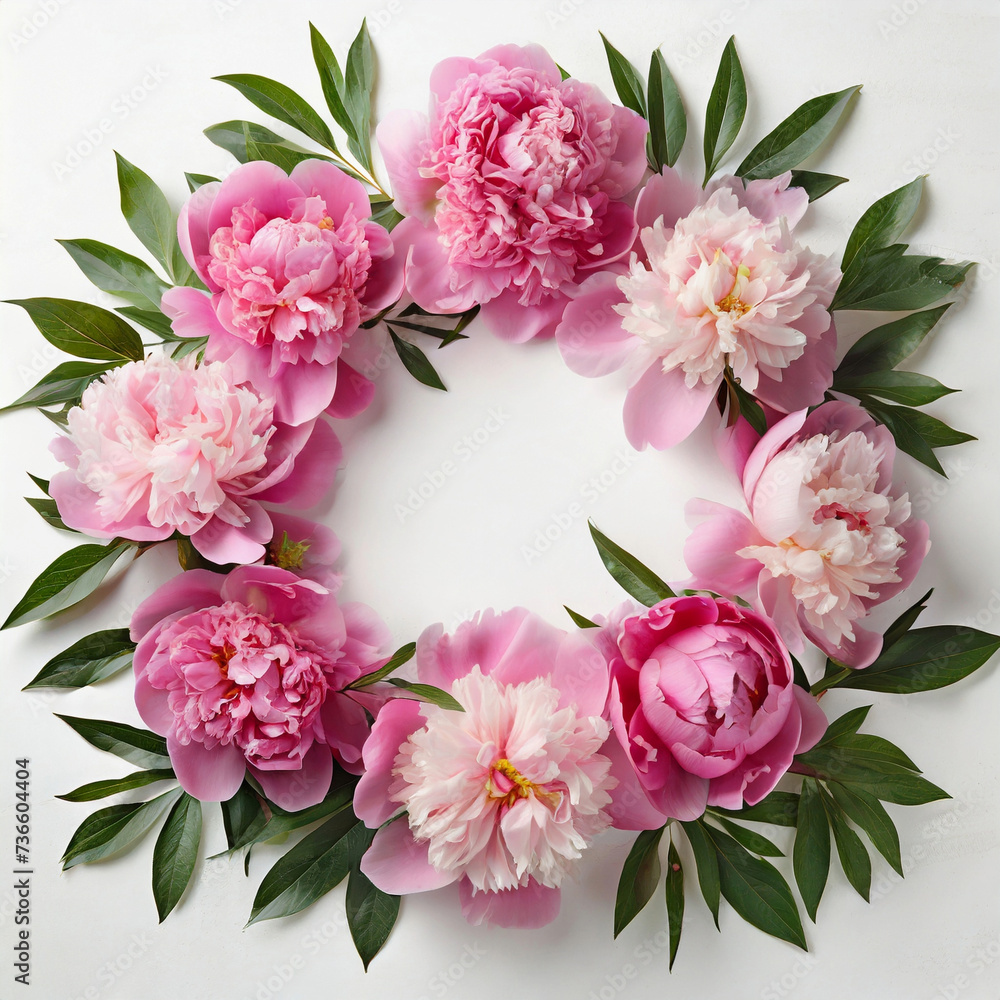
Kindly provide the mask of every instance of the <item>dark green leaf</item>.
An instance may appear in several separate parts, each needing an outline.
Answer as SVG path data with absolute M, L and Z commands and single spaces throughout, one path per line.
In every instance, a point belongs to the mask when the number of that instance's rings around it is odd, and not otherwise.
M 106 546 L 91 544 L 81 545 L 59 556 L 33 581 L 24 597 L 12 611 L 3 625 L 4 629 L 50 616 L 81 601 L 97 588 L 118 559 L 133 547 L 133 543 L 118 540 Z
M 178 903 L 191 879 L 197 858 L 202 829 L 201 803 L 185 792 L 175 804 L 157 839 L 153 852 L 152 877 L 154 898 L 161 923 Z
M 390 232 L 403 220 L 404 216 L 396 210 L 392 201 L 381 200 L 383 201 L 372 200 L 372 220 L 383 227 Z
M 842 116 L 851 97 L 860 90 L 860 86 L 854 86 L 838 92 L 817 96 L 804 103 L 755 146 L 736 170 L 736 175 L 746 180 L 775 177 L 796 166 L 813 153 L 828 136 Z
M 793 868 L 796 881 L 806 909 L 811 919 L 815 923 L 817 909 L 827 882 L 830 867 L 831 849 L 829 823 L 818 786 L 814 780 L 806 779 L 803 783 L 799 806 L 798 821 L 793 852 Z
M 648 98 L 650 132 L 649 136 L 653 170 L 659 172 L 664 165 L 673 166 L 679 155 L 686 137 L 687 125 L 686 116 L 677 86 L 660 50 L 656 49 L 652 54 L 649 73 Z
M 130 638 L 128 629 L 114 629 L 96 632 L 80 640 L 48 661 L 31 681 L 25 685 L 25 689 L 43 687 L 80 688 L 114 675 L 131 665 L 135 644 Z
M 860 788 L 846 786 L 836 782 L 830 782 L 828 788 L 834 799 L 851 820 L 867 833 L 872 843 L 879 852 L 902 877 L 903 873 L 898 833 L 889 815 L 876 797 Z
M 50 483 L 49 481 L 36 476 L 30 473 L 26 473 L 35 485 L 44 493 L 48 496 L 50 496 Z
M 139 325 L 152 332 L 161 339 L 171 341 L 188 341 L 188 338 L 182 338 L 173 333 L 170 321 L 163 313 L 150 311 L 129 306 L 116 308 L 116 312 L 132 320 Z M 191 338 L 202 342 L 207 338 Z
M 632 65 L 609 41 L 601 31 L 601 36 L 607 57 L 610 71 L 616 92 L 623 105 L 635 112 L 645 119 L 647 115 L 643 83 L 637 72 Z
M 82 239 L 78 240 L 58 240 L 93 284 L 104 291 L 120 296 L 140 308 L 159 310 L 160 299 L 169 286 L 159 278 L 145 262 L 121 250 L 97 241 Z
M 667 861 L 668 865 L 665 883 L 666 904 L 670 947 L 668 971 L 672 970 L 679 944 L 682 927 L 685 901 L 684 896 L 684 875 L 679 856 L 672 840 L 668 849 Z
M 793 170 L 790 185 L 802 187 L 806 192 L 810 202 L 817 200 L 841 184 L 846 183 L 848 179 L 840 176 L 805 170 Z
M 934 378 L 913 372 L 892 370 L 872 372 L 854 377 L 836 376 L 832 389 L 855 396 L 871 395 L 909 406 L 922 406 L 948 394 L 958 391 L 945 386 Z
M 401 666 L 412 658 L 416 650 L 416 642 L 410 642 L 397 649 L 384 666 L 373 672 L 363 675 L 347 686 L 348 690 L 366 687 L 383 680 Z
M 933 453 L 933 449 L 960 444 L 977 438 L 956 430 L 931 415 L 909 408 L 874 401 L 870 397 L 862 400 L 865 407 L 874 418 L 886 425 L 892 434 L 898 447 L 941 475 L 945 475 L 944 469 Z
M 42 335 L 57 348 L 75 357 L 119 363 L 143 358 L 142 342 L 134 329 L 113 313 L 88 303 L 54 298 L 33 298 L 22 300 L 7 300 L 24 308 Z
M 780 857 L 784 856 L 783 852 L 769 840 L 756 832 L 747 829 L 723 817 L 719 817 L 719 821 L 728 833 L 744 847 L 754 854 L 770 857 Z
M 823 736 L 813 749 L 820 748 L 836 741 L 842 737 L 855 734 L 866 719 L 872 706 L 859 707 L 849 711 L 829 724 Z
M 834 838 L 842 867 L 850 883 L 864 900 L 869 901 L 871 879 L 871 860 L 865 847 L 857 833 L 850 827 L 836 802 L 826 792 L 821 792 L 821 798 L 834 834 Z
M 344 102 L 355 128 L 356 139 L 349 138 L 348 145 L 352 153 L 367 170 L 371 171 L 370 128 L 372 91 L 374 80 L 374 65 L 371 41 L 365 19 L 350 47 L 345 67 Z
M 763 436 L 767 431 L 767 418 L 759 402 L 734 378 L 726 378 L 730 391 L 736 402 L 737 408 L 737 414 L 743 416 L 758 435 Z
M 625 861 L 618 885 L 614 916 L 614 934 L 616 938 L 644 907 L 651 897 L 659 881 L 661 872 L 658 849 L 664 828 L 639 833 Z
M 108 779 L 85 784 L 69 792 L 55 797 L 66 801 L 75 802 L 92 801 L 149 785 L 160 781 L 173 779 L 175 775 L 171 768 L 159 768 L 158 769 L 138 771 L 119 779 Z
M 389 678 L 387 682 L 398 688 L 405 690 L 409 695 L 418 700 L 430 703 L 449 710 L 461 712 L 465 710 L 456 699 L 447 692 L 431 685 L 412 682 L 398 678 Z
M 596 623 L 582 615 L 581 615 L 564 605 L 564 608 L 575 624 L 580 628 L 596 628 L 600 627 Z
M 862 337 L 851 347 L 838 367 L 834 378 L 855 377 L 872 372 L 880 372 L 894 368 L 917 349 L 929 332 L 952 305 L 948 303 L 932 309 L 907 315 L 896 321 L 877 327 Z
M 700 889 L 711 912 L 717 928 L 719 927 L 719 912 L 721 888 L 719 862 L 715 848 L 707 833 L 703 824 L 699 821 L 681 823 L 687 836 L 695 858 Z
M 350 871 L 346 895 L 346 915 L 353 940 L 366 972 L 372 960 L 385 944 L 398 916 L 400 897 L 386 893 L 375 887 L 357 867 Z
M 310 905 L 341 882 L 347 876 L 350 866 L 349 853 L 351 844 L 349 838 L 364 837 L 368 832 L 350 810 L 344 810 L 305 837 L 278 860 L 264 877 L 254 900 L 248 926 L 262 920 L 285 916 L 298 912 Z
M 617 545 L 595 527 L 592 522 L 588 522 L 590 531 L 603 563 L 610 574 L 629 594 L 648 607 L 668 598 L 676 596 L 669 586 L 633 556 Z
M 12 403 L 7 406 L 0 408 L 0 412 L 27 407 L 38 407 L 68 403 L 77 404 L 83 392 L 90 383 L 101 376 L 117 364 L 109 362 L 94 364 L 81 361 L 72 361 L 61 364 L 46 375 L 33 387 Z
M 210 175 L 206 175 L 202 174 L 185 172 L 185 176 L 190 192 L 192 193 L 202 186 L 208 183 L 218 182 L 219 179 Z
M 704 187 L 735 140 L 743 124 L 747 105 L 747 94 L 744 76 L 735 45 L 735 39 L 731 37 L 725 47 L 707 107 L 704 143 L 705 176 L 703 182 Z
M 390 330 L 391 339 L 397 353 L 408 372 L 421 383 L 436 389 L 446 390 L 446 387 L 422 350 L 416 346 L 402 339 Z
M 792 655 L 793 677 L 793 682 L 798 686 L 807 692 L 811 689 L 807 676 L 799 660 Z
M 56 502 L 49 497 L 41 498 L 25 497 L 26 502 L 52 527 L 69 532 L 79 534 L 76 529 L 71 528 L 64 523 L 59 514 Z
M 320 76 L 323 93 L 328 107 L 335 121 L 345 133 L 349 140 L 357 141 L 358 134 L 343 101 L 344 79 L 338 62 L 330 46 L 320 32 L 310 23 L 311 46 L 315 63 Z
M 855 226 L 848 240 L 840 269 L 846 272 L 853 262 L 895 242 L 904 231 L 916 212 L 922 194 L 923 176 L 891 192 L 878 200 L 867 209 Z
M 182 789 L 176 788 L 144 803 L 114 805 L 99 810 L 85 819 L 72 836 L 62 859 L 64 871 L 80 863 L 89 863 L 106 859 L 127 849 L 148 832 L 163 816 L 182 794 Z
M 856 783 L 864 790 L 868 791 L 879 799 L 901 805 L 919 805 L 952 797 L 948 793 L 919 775 L 907 772 L 907 773 L 879 775 L 871 779 L 852 783 L 852 789 Z
M 791 827 L 796 826 L 799 797 L 797 793 L 775 790 L 755 806 L 745 806 L 739 810 L 713 809 L 714 812 L 748 822 L 756 822 Z
M 336 146 L 329 128 L 319 115 L 299 94 L 279 82 L 254 74 L 233 74 L 212 78 L 234 87 L 256 106 L 267 114 L 295 128 L 326 149 L 336 152 Z
M 107 721 L 70 717 L 56 713 L 57 717 L 65 722 L 90 744 L 103 751 L 111 753 L 141 768 L 162 769 L 171 767 L 165 739 L 156 734 L 124 724 Z
M 883 654 L 893 645 L 901 639 L 912 627 L 926 606 L 929 599 L 933 593 L 933 587 L 913 605 L 901 614 L 889 627 L 883 635 Z
M 234 796 L 220 804 L 228 844 L 231 849 L 240 844 L 250 844 L 255 834 L 261 831 L 267 822 L 260 798 L 245 780 Z

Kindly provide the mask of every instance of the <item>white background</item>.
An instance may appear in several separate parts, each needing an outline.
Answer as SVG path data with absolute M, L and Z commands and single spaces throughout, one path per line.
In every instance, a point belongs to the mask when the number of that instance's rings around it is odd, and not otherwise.
M 941 455 L 952 477 L 946 482 L 903 456 L 898 467 L 919 512 L 931 522 L 934 548 L 908 598 L 937 587 L 924 623 L 978 621 L 993 632 L 1000 626 L 997 557 L 997 192 L 998 20 L 996 2 L 778 2 L 774 0 L 650 3 L 545 0 L 492 6 L 409 0 L 350 2 L 5 0 L 0 9 L 3 152 L 0 299 L 48 295 L 112 304 L 89 285 L 54 239 L 89 237 L 144 254 L 118 213 L 113 148 L 149 172 L 179 205 L 185 193 L 182 171 L 224 174 L 232 162 L 199 132 L 229 117 L 267 120 L 213 75 L 250 71 L 278 78 L 323 106 L 309 51 L 307 20 L 313 18 L 341 57 L 367 12 L 378 58 L 377 110 L 426 106 L 428 72 L 441 57 L 476 54 L 499 42 L 540 42 L 571 72 L 612 92 L 598 28 L 641 68 L 660 43 L 689 109 L 690 130 L 680 167 L 700 178 L 703 110 L 724 42 L 735 32 L 750 91 L 749 115 L 729 167 L 793 108 L 812 95 L 865 84 L 835 141 L 809 165 L 852 179 L 813 207 L 798 234 L 816 250 L 839 255 L 851 225 L 874 199 L 926 171 L 928 192 L 909 237 L 918 248 L 982 262 L 969 298 L 954 307 L 913 363 L 963 392 L 937 402 L 932 411 L 981 440 Z M 329 997 L 756 997 L 995 1000 L 1000 992 L 1000 960 L 983 965 L 1000 954 L 997 665 L 937 695 L 878 696 L 867 727 L 897 742 L 955 799 L 916 808 L 888 807 L 899 827 L 908 876 L 903 883 L 877 858 L 872 906 L 860 900 L 835 870 L 806 955 L 747 926 L 724 904 L 721 937 L 691 884 L 680 956 L 668 980 L 660 894 L 615 943 L 611 933 L 614 889 L 629 838 L 609 834 L 591 851 L 577 884 L 566 885 L 561 919 L 539 932 L 503 932 L 466 926 L 451 891 L 407 899 L 387 948 L 365 977 L 343 921 L 343 887 L 296 917 L 243 929 L 256 886 L 276 849 L 260 849 L 247 880 L 240 867 L 207 862 L 174 915 L 158 927 L 150 889 L 151 838 L 122 859 L 61 873 L 57 861 L 74 828 L 95 806 L 66 804 L 53 797 L 84 782 L 124 774 L 129 766 L 84 744 L 52 712 L 137 722 L 128 675 L 79 693 L 20 693 L 45 660 L 90 630 L 126 625 L 134 605 L 172 573 L 168 552 L 153 552 L 72 614 L 0 635 L 4 719 L 0 775 L 0 846 L 11 843 L 14 757 L 30 756 L 33 775 L 32 987 L 12 983 L 13 894 L 0 874 L 0 997 L 236 1000 Z M 348 465 L 338 497 L 321 514 L 344 540 L 345 595 L 379 608 L 400 644 L 436 620 L 451 625 L 480 607 L 524 604 L 564 626 L 563 602 L 587 614 L 609 609 L 620 599 L 587 538 L 585 516 L 668 578 L 682 577 L 683 503 L 692 495 L 738 503 L 703 433 L 668 454 L 630 452 L 620 426 L 621 382 L 579 379 L 564 368 L 552 343 L 507 347 L 476 327 L 473 338 L 433 355 L 451 393 L 425 390 L 393 364 L 379 379 L 377 403 L 344 434 Z M 43 524 L 19 497 L 32 489 L 22 470 L 50 476 L 52 425 L 34 412 L 3 415 L 4 474 L 0 480 L 0 611 L 5 616 L 40 569 L 71 542 Z M 1 399 L 12 400 L 58 361 L 20 309 L 3 307 Z M 401 520 L 398 508 L 450 458 L 458 469 L 417 511 Z M 203 855 L 225 847 L 217 809 L 208 807 Z M 872 699 L 835 692 L 824 703 L 832 715 Z M 862 316 L 841 322 L 846 341 L 885 317 Z M 89 151 L 88 137 L 103 121 L 111 127 Z M 13 867 L 10 847 L 2 846 L 0 873 Z

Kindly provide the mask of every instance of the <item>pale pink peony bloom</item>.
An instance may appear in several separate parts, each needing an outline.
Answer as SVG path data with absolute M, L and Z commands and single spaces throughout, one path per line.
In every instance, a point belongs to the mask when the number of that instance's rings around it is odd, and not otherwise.
M 364 693 L 344 691 L 347 685 L 384 664 L 389 632 L 372 610 L 359 604 L 338 605 L 335 595 L 317 583 L 275 566 L 243 566 L 226 575 L 196 569 L 178 575 L 141 604 L 132 618 L 131 635 L 138 644 L 134 659 L 136 705 L 146 725 L 166 738 L 172 765 L 183 788 L 202 801 L 223 801 L 235 794 L 248 771 L 277 806 L 294 811 L 321 801 L 330 787 L 334 759 L 351 772 L 360 771 L 361 748 L 369 732 L 366 710 L 378 705 Z
M 433 889 L 458 881 L 464 914 L 473 923 L 487 922 L 505 926 L 541 926 L 554 918 L 559 908 L 559 886 L 594 837 L 609 824 L 610 761 L 599 752 L 610 730 L 602 715 L 607 694 L 607 664 L 583 636 L 566 634 L 520 608 L 499 615 L 487 610 L 446 637 L 438 625 L 426 630 L 417 644 L 418 680 L 446 689 L 463 706 L 463 712 L 402 700 L 389 701 L 380 711 L 364 751 L 365 771 L 355 793 L 355 812 L 370 827 L 379 829 L 361 867 L 377 887 L 396 894 Z
M 396 301 L 402 290 L 402 258 L 394 256 L 392 240 L 384 228 L 371 220 L 370 200 L 362 185 L 329 162 L 310 159 L 296 166 L 290 175 L 275 165 L 259 160 L 238 167 L 224 180 L 199 187 L 181 211 L 178 226 L 181 248 L 212 296 L 184 287 L 172 288 L 162 300 L 177 332 L 185 336 L 209 336 L 208 359 L 230 361 L 240 380 L 275 398 L 278 418 L 293 425 L 311 419 L 332 405 L 334 416 L 352 416 L 370 402 L 373 386 L 355 370 L 371 352 L 371 334 L 359 326 Z
M 670 817 L 684 822 L 698 818 L 709 804 L 734 809 L 763 800 L 787 770 L 794 755 L 814 745 L 826 729 L 826 717 L 813 697 L 793 683 L 792 660 L 773 623 L 759 613 L 725 600 L 693 596 L 670 598 L 648 609 L 617 612 L 594 639 L 610 663 L 611 682 L 609 709 L 614 732 L 605 750 L 612 759 L 612 774 L 619 779 L 611 807 L 615 827 L 626 829 L 656 829 Z
M 273 402 L 244 387 L 234 387 L 230 368 L 219 362 L 197 365 L 191 354 L 179 362 L 159 354 L 116 368 L 88 386 L 79 405 L 68 413 L 68 436 L 55 439 L 51 451 L 71 470 L 55 474 L 49 489 L 66 524 L 95 537 L 109 538 L 118 536 L 142 542 L 164 540 L 176 532 L 188 536 L 201 553 L 217 564 L 260 559 L 273 532 L 271 517 L 261 501 L 307 507 L 317 502 L 332 484 L 341 456 L 340 443 L 323 420 L 294 427 L 274 423 Z
M 721 385 L 727 364 L 746 390 L 781 413 L 820 402 L 832 381 L 836 336 L 828 309 L 840 276 L 835 264 L 794 243 L 789 231 L 803 213 L 807 199 L 802 189 L 788 187 L 790 175 L 748 183 L 727 176 L 711 183 L 704 193 L 683 181 L 670 167 L 649 180 L 635 206 L 641 238 L 627 271 L 620 267 L 594 276 L 578 289 L 556 332 L 566 364 L 582 375 L 599 376 L 627 365 L 632 383 L 623 409 L 627 434 L 633 446 L 667 448 L 685 438 L 700 423 Z
M 481 303 L 483 317 L 495 334 L 517 342 L 552 334 L 566 300 L 566 290 L 592 271 L 626 254 L 637 232 L 630 207 L 621 200 L 638 184 L 645 169 L 645 121 L 631 111 L 611 104 L 595 87 L 573 79 L 562 81 L 558 68 L 542 47 L 505 45 L 493 48 L 476 59 L 457 57 L 439 63 L 431 75 L 431 118 L 407 111 L 388 114 L 377 133 L 399 210 L 409 216 L 392 234 L 401 253 L 407 253 L 406 287 L 418 304 L 432 312 L 455 313 Z
M 853 667 L 867 667 L 881 651 L 882 636 L 861 626 L 873 608 L 906 588 L 915 576 L 929 547 L 927 524 L 913 518 L 907 495 L 894 490 L 891 473 L 896 449 L 891 434 L 855 404 L 835 400 L 824 404 L 808 415 L 803 410 L 786 417 L 769 430 L 746 459 L 741 472 L 750 518 L 725 506 L 695 500 L 688 505 L 689 517 L 697 526 L 685 546 L 685 558 L 694 576 L 692 585 L 751 597 L 756 589 L 762 608 L 778 622 L 787 643 L 801 651 L 804 636 L 837 661 Z

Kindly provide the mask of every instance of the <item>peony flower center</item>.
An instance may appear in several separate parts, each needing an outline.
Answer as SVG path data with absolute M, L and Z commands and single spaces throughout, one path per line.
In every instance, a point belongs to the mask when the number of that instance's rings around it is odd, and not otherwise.
M 486 787 L 487 796 L 491 799 L 503 800 L 508 807 L 513 806 L 517 799 L 533 795 L 553 810 L 562 796 L 557 792 L 549 792 L 525 778 L 507 758 L 501 758 L 493 763 Z
M 268 562 L 285 570 L 296 571 L 303 568 L 305 557 L 311 545 L 306 541 L 293 542 L 285 530 L 280 540 L 272 541 L 268 548 Z

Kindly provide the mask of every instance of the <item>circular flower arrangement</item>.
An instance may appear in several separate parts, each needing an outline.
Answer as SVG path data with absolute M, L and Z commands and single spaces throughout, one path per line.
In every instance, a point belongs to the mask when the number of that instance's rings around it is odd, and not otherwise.
M 161 920 L 178 904 L 197 862 L 202 803 L 220 803 L 231 852 L 301 830 L 261 882 L 250 921 L 296 913 L 348 876 L 348 921 L 365 967 L 388 939 L 402 896 L 453 886 L 468 922 L 538 928 L 558 918 L 561 885 L 587 863 L 590 845 L 608 829 L 640 831 L 623 863 L 613 915 L 616 935 L 651 899 L 665 848 L 670 964 L 677 953 L 685 902 L 681 847 L 716 920 L 722 897 L 756 927 L 805 948 L 798 903 L 755 822 L 795 828 L 794 881 L 814 920 L 831 864 L 831 828 L 851 884 L 865 896 L 872 876 L 857 828 L 895 865 L 900 851 L 884 801 L 914 805 L 944 796 L 896 746 L 860 730 L 865 708 L 830 721 L 819 699 L 831 687 L 910 693 L 950 685 L 989 661 L 1000 638 L 961 626 L 914 627 L 926 596 L 885 627 L 878 610 L 912 582 L 929 547 L 929 530 L 893 477 L 897 448 L 940 472 L 934 448 L 968 439 L 917 408 L 950 390 L 927 377 L 895 369 L 937 322 L 970 266 L 912 254 L 895 241 L 918 206 L 921 178 L 881 198 L 856 224 L 839 263 L 805 248 L 792 233 L 810 204 L 844 179 L 797 168 L 828 137 L 858 88 L 811 98 L 749 151 L 733 175 L 715 176 L 742 125 L 747 93 L 733 40 L 727 44 L 706 113 L 702 186 L 674 168 L 688 129 L 685 109 L 663 57 L 654 52 L 649 83 L 605 40 L 621 106 L 566 73 L 538 46 L 499 45 L 476 58 L 448 58 L 431 71 L 429 114 L 395 110 L 376 129 L 391 195 L 371 171 L 371 42 L 362 26 L 343 71 L 314 27 L 313 49 L 331 114 L 355 158 L 346 160 L 322 116 L 286 87 L 256 76 L 222 78 L 327 150 L 316 155 L 251 122 L 228 122 L 205 131 L 241 161 L 223 180 L 190 174 L 191 194 L 166 239 L 148 235 L 170 206 L 148 175 L 119 157 L 124 216 L 170 280 L 128 253 L 88 240 L 66 246 L 94 283 L 129 299 L 118 313 L 60 298 L 19 300 L 44 336 L 84 361 L 63 364 L 12 405 L 61 408 L 53 453 L 62 465 L 35 506 L 57 526 L 105 541 L 78 545 L 45 569 L 7 618 L 7 627 L 48 617 L 88 596 L 122 555 L 174 542 L 182 571 L 142 601 L 126 631 L 95 632 L 44 666 L 29 686 L 82 687 L 133 665 L 135 703 L 148 731 L 109 721 L 66 718 L 84 739 L 146 768 L 101 788 L 105 796 L 175 779 L 177 787 L 128 808 L 133 841 L 162 818 L 154 860 L 154 898 Z M 672 585 L 591 525 L 599 556 L 630 600 L 561 630 L 524 608 L 481 611 L 448 634 L 437 624 L 394 651 L 390 628 L 366 605 L 339 602 L 338 541 L 328 528 L 288 513 L 313 506 L 330 490 L 343 453 L 327 417 L 352 419 L 373 400 L 373 374 L 389 345 L 420 382 L 443 388 L 416 335 L 455 343 L 480 310 L 487 329 L 512 342 L 552 338 L 570 370 L 592 378 L 625 368 L 624 428 L 634 447 L 673 448 L 705 421 L 713 425 L 720 461 L 743 484 L 744 510 L 697 498 L 688 504 L 687 578 Z M 114 805 L 89 816 L 66 847 L 65 866 L 97 861 L 129 845 Z M 870 330 L 837 361 L 836 312 L 890 309 L 901 317 Z M 815 646 L 827 665 L 811 677 L 795 657 Z M 148 353 L 126 317 L 163 341 Z

